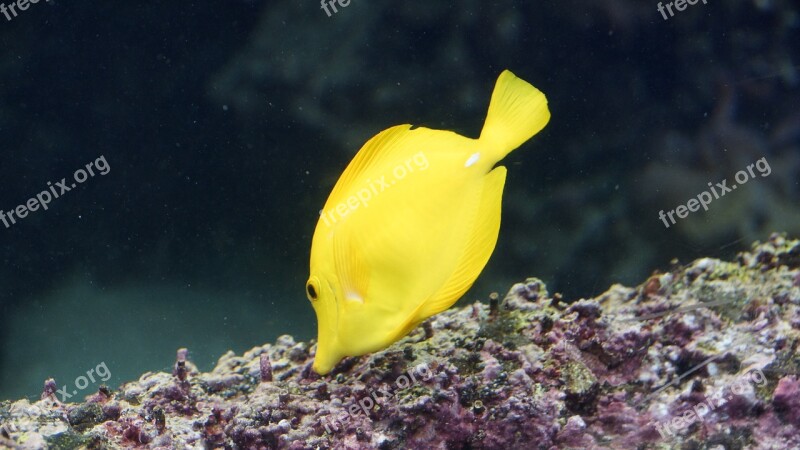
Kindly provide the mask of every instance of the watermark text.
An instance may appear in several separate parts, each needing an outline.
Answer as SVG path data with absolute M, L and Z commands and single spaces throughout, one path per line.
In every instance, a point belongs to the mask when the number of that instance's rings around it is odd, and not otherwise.
M 328 8 L 330 7 L 333 11 L 334 14 L 338 12 L 336 5 L 338 5 L 343 8 L 349 6 L 351 0 L 321 0 L 321 9 L 323 9 L 329 18 L 333 15 Z
M 688 5 L 695 5 L 701 1 L 703 4 L 707 4 L 707 0 L 674 0 L 676 1 L 671 1 L 666 4 L 666 12 L 665 7 L 660 1 L 657 6 L 658 11 L 662 14 L 664 20 L 668 20 L 667 13 L 669 11 L 669 17 L 673 17 L 675 14 L 672 9 L 673 5 L 677 11 L 681 12 L 687 9 Z
M 339 431 L 354 417 L 362 413 L 369 418 L 369 411 L 379 404 L 379 399 L 386 399 L 391 398 L 395 395 L 388 386 L 370 392 L 347 410 L 337 416 L 323 421 L 326 432 L 332 435 L 332 431 Z M 418 378 L 423 381 L 427 381 L 433 378 L 433 374 L 427 364 L 421 363 L 397 378 L 394 383 L 396 389 L 405 389 L 409 387 L 414 383 L 418 382 Z
M 664 224 L 666 228 L 676 224 L 675 214 L 680 219 L 686 218 L 690 212 L 697 212 L 701 206 L 706 211 L 708 211 L 708 206 L 714 199 L 718 199 L 738 188 L 736 184 L 727 185 L 728 180 L 724 180 L 714 186 L 708 181 L 708 185 L 711 191 L 704 191 L 695 198 L 690 199 L 685 205 L 680 205 L 674 209 L 669 211 L 665 214 L 664 210 L 659 211 L 659 218 Z M 736 181 L 740 185 L 747 183 L 751 178 L 755 178 L 754 168 L 758 169 L 760 176 L 765 177 L 771 175 L 771 167 L 764 156 L 754 163 L 748 165 L 745 170 L 741 170 L 736 173 L 734 177 Z
M 111 374 L 105 362 L 102 362 L 94 368 L 87 371 L 85 376 L 82 375 L 77 377 L 74 381 L 75 389 L 73 389 L 71 393 L 67 392 L 68 388 L 66 384 L 56 391 L 61 397 L 61 401 L 64 402 L 68 399 L 77 394 L 79 390 L 85 389 L 89 386 L 89 382 L 94 383 L 97 381 L 93 375 L 97 375 L 100 381 L 106 381 L 110 379 Z
M 11 2 L 7 5 L 4 3 L 0 3 L 0 12 L 6 17 L 7 21 L 10 21 L 18 15 L 17 10 L 22 11 L 27 10 L 30 6 L 30 4 L 36 4 L 41 0 L 16 0 L 15 2 Z
M 47 182 L 48 188 L 28 200 L 24 203 L 8 211 L 4 211 L 0 208 L 0 220 L 6 228 L 9 228 L 19 220 L 24 219 L 29 213 L 37 211 L 40 208 L 46 211 L 50 202 L 68 192 L 82 183 L 95 176 L 95 168 L 98 175 L 105 175 L 110 172 L 110 167 L 104 156 L 102 155 L 95 160 L 85 165 L 85 168 L 80 168 L 73 173 L 73 178 L 75 182 L 69 184 L 65 177 L 55 183 Z
M 320 216 L 327 226 L 334 224 L 359 208 L 362 207 L 366 208 L 373 199 L 409 174 L 417 170 L 426 170 L 429 166 L 429 161 L 424 153 L 420 151 L 404 162 L 394 167 L 391 174 L 394 178 L 387 181 L 387 175 L 384 175 L 374 180 L 370 178 L 366 180 L 365 186 L 349 197 L 335 206 L 331 206 L 327 211 L 320 210 Z
M 714 410 L 718 407 L 723 405 L 734 398 L 734 396 L 740 396 L 746 393 L 748 388 L 747 381 L 744 377 L 736 380 L 730 387 L 728 393 L 724 390 L 706 398 L 704 402 L 697 403 L 692 407 L 685 410 L 681 413 L 673 416 L 671 420 L 653 423 L 652 424 L 663 439 L 675 435 L 676 431 L 684 430 L 694 423 L 704 421 L 704 417 Z M 759 369 L 753 369 L 748 372 L 749 380 L 757 386 L 762 386 L 766 384 L 766 378 L 763 372 Z

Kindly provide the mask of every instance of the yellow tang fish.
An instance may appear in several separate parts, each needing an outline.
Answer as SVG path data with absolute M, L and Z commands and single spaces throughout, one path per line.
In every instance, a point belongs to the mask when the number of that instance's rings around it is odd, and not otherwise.
M 383 349 L 402 337 L 425 319 L 447 309 L 465 293 L 482 271 L 495 247 L 500 226 L 502 194 L 507 170 L 495 164 L 538 132 L 548 123 L 550 115 L 544 94 L 506 69 L 499 77 L 492 95 L 484 127 L 478 139 L 467 138 L 450 131 L 400 125 L 382 131 L 364 145 L 347 167 L 336 184 L 320 214 L 311 246 L 310 273 L 305 289 L 318 319 L 318 342 L 313 368 L 320 374 L 327 374 L 343 357 L 361 355 Z

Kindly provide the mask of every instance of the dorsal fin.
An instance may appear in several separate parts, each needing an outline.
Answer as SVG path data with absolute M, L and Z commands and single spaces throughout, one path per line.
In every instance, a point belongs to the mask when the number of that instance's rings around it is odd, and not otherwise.
M 377 134 L 364 144 L 342 174 L 330 194 L 329 199 L 337 199 L 342 191 L 346 191 L 353 182 L 360 179 L 363 173 L 367 171 L 375 164 L 388 158 L 393 158 L 395 152 L 402 150 L 402 146 L 403 138 L 408 136 L 408 132 L 412 125 L 408 124 L 404 124 L 391 127 Z

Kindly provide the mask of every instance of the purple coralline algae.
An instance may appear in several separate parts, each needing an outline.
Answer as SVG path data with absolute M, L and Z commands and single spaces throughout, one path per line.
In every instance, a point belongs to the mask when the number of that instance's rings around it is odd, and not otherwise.
M 800 448 L 800 359 L 795 355 L 800 339 L 800 242 L 776 234 L 729 262 L 706 258 L 654 274 L 637 288 L 615 285 L 598 297 L 567 303 L 534 278 L 513 286 L 503 300 L 494 295 L 488 304 L 479 302 L 439 314 L 384 351 L 342 361 L 331 374 L 321 377 L 311 370 L 315 346 L 286 336 L 240 355 L 226 353 L 211 372 L 201 373 L 181 349 L 172 373 L 147 373 L 113 391 L 104 386 L 80 403 L 61 403 L 54 392 L 55 380 L 47 380 L 41 401 L 0 402 L 0 448 L 297 449 L 775 449 Z

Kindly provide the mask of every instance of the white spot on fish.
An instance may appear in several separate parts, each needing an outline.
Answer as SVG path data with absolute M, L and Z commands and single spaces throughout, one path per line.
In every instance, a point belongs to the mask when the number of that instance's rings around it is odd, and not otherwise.
M 346 298 L 349 300 L 353 301 L 357 301 L 363 304 L 364 302 L 363 298 L 358 294 L 352 291 L 348 291 L 346 294 Z
M 480 157 L 480 153 L 476 152 L 469 157 L 465 163 L 465 167 L 469 167 L 473 165 L 478 161 Z

